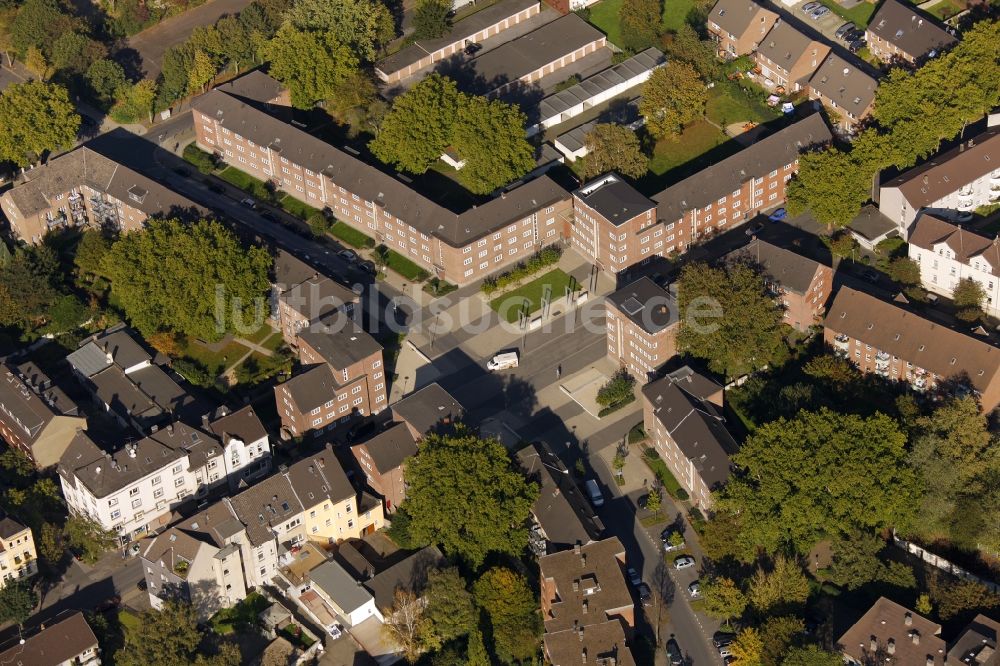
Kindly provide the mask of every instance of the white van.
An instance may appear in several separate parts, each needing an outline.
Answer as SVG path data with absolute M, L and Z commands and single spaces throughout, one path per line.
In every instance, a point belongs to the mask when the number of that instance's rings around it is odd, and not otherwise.
M 498 354 L 488 361 L 486 365 L 487 369 L 491 371 L 502 370 L 513 368 L 517 368 L 519 364 L 519 360 L 517 352 L 507 352 Z
M 592 479 L 589 479 L 584 483 L 591 502 L 594 507 L 598 508 L 604 505 L 604 499 L 596 480 Z

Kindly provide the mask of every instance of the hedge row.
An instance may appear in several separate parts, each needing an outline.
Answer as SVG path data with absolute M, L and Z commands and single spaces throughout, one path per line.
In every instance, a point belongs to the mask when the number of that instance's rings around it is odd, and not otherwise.
M 486 278 L 481 287 L 482 293 L 489 295 L 513 285 L 528 277 L 533 275 L 547 267 L 557 263 L 561 257 L 562 249 L 556 246 L 544 247 L 527 259 L 519 263 L 506 272 Z

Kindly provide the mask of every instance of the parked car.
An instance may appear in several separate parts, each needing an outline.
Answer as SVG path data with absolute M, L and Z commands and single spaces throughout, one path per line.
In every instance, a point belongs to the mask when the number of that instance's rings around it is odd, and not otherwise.
M 712 638 L 713 644 L 716 648 L 719 648 L 730 645 L 736 638 L 736 634 L 731 632 L 720 631 L 714 633 Z
M 874 269 L 870 267 L 866 267 L 861 269 L 860 273 L 865 280 L 875 284 L 879 281 L 879 272 Z
M 746 235 L 753 236 L 757 234 L 764 228 L 763 224 L 757 223 L 748 225 L 745 231 Z
M 666 649 L 671 666 L 680 666 L 683 662 L 683 655 L 676 639 L 672 638 L 666 642 Z
M 648 585 L 640 582 L 640 584 L 636 587 L 640 602 L 644 606 L 650 606 L 652 603 L 652 596 L 651 591 Z
M 728 658 L 733 656 L 730 646 L 726 646 L 724 647 L 720 647 L 719 650 L 720 657 L 724 659 Z
M 783 220 L 787 217 L 787 212 L 785 208 L 782 207 L 777 209 L 768 215 L 768 219 L 775 222 Z
M 240 203 L 252 209 L 257 209 L 257 203 L 254 199 L 250 197 L 246 197 L 240 201 Z
M 367 261 L 358 263 L 358 267 L 359 269 L 373 276 L 377 275 L 377 268 L 373 262 Z
M 801 12 L 808 14 L 814 10 L 823 5 L 819 2 L 809 2 L 801 7 Z
M 667 527 L 660 536 L 665 552 L 669 552 L 682 549 L 685 545 L 683 534 L 677 531 L 676 529 Z M 672 542 L 675 534 L 680 534 L 682 538 L 675 544 Z
M 465 54 L 471 56 L 475 54 L 482 49 L 482 45 L 479 43 L 473 42 L 468 44 L 465 48 Z
M 278 220 L 277 216 L 272 213 L 273 212 L 268 211 L 264 211 L 259 215 L 265 220 L 271 222 L 277 222 Z
M 696 563 L 694 557 L 685 555 L 677 558 L 674 562 L 674 569 L 679 570 L 694 567 Z
M 340 638 L 343 632 L 343 628 L 339 623 L 335 623 L 326 628 L 332 640 L 336 640 Z
M 837 29 L 834 36 L 838 39 L 844 39 L 846 35 L 850 33 L 856 29 L 855 24 L 849 22 L 844 24 Z
M 849 44 L 857 40 L 861 40 L 864 41 L 865 35 L 865 31 L 861 29 L 855 28 L 850 31 L 843 36 L 842 39 L 845 43 Z
M 632 567 L 628 567 L 626 572 L 629 579 L 631 583 L 634 587 L 639 587 L 642 583 L 641 578 L 636 570 Z
M 688 592 L 691 598 L 697 598 L 701 596 L 700 585 L 700 581 L 695 581 L 688 585 Z
M 596 508 L 600 508 L 604 503 L 603 495 L 595 479 L 589 479 L 585 481 L 585 486 L 592 505 Z
M 513 368 L 517 368 L 519 364 L 519 358 L 517 352 L 506 352 L 497 354 L 491 359 L 486 364 L 487 369 L 491 371 L 502 370 Z
M 817 20 L 830 13 L 830 10 L 826 7 L 819 7 L 809 12 L 809 17 L 814 20 Z
M 866 47 L 866 41 L 863 39 L 856 39 L 849 44 L 848 48 L 851 53 L 857 53 L 861 49 Z
M 345 249 L 338 252 L 338 256 L 347 261 L 351 263 L 357 262 L 359 258 L 356 252 L 349 249 Z

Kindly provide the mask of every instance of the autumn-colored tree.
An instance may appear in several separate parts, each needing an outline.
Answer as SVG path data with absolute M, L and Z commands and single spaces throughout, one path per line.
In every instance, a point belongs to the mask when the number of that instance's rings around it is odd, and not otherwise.
M 646 120 L 646 126 L 651 135 L 657 138 L 667 138 L 676 139 L 685 126 L 704 115 L 708 97 L 706 86 L 696 70 L 688 62 L 670 61 L 665 66 L 655 70 L 645 84 L 639 108 L 641 114 Z
M 585 178 L 592 178 L 609 171 L 615 171 L 628 177 L 639 178 L 648 172 L 648 160 L 643 154 L 635 132 L 621 125 L 606 123 L 599 123 L 585 136 L 585 145 L 588 151 L 584 159 Z

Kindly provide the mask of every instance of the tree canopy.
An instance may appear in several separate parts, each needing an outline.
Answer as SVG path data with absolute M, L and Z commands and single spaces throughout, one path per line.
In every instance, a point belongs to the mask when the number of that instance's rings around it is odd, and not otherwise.
M 21 580 L 10 580 L 0 591 L 0 623 L 9 621 L 19 624 L 23 623 L 32 613 L 38 601 L 38 598 L 29 581 Z
M 67 150 L 73 146 L 81 121 L 69 97 L 67 90 L 63 86 L 35 81 L 9 85 L 0 95 L 0 159 L 12 161 L 20 166 L 26 166 L 36 161 L 46 153 L 58 150 Z
M 918 478 L 906 462 L 905 436 L 891 418 L 878 413 L 868 418 L 821 409 L 817 412 L 804 411 L 792 419 L 781 419 L 761 426 L 749 437 L 733 460 L 740 470 L 721 492 L 720 507 L 741 515 L 741 529 L 738 535 L 744 559 L 752 559 L 758 548 L 771 553 L 785 546 L 804 554 L 822 537 L 851 534 L 858 529 L 874 530 L 909 524 L 920 493 Z
M 628 128 L 617 124 L 599 123 L 585 136 L 585 142 L 588 152 L 584 159 L 584 172 L 586 178 L 592 178 L 609 171 L 614 171 L 632 178 L 639 178 L 646 174 L 648 169 L 648 159 L 642 152 L 636 133 Z
M 782 310 L 767 289 L 764 278 L 758 269 L 745 262 L 734 262 L 724 266 L 714 267 L 704 263 L 690 263 L 684 266 L 678 281 L 678 300 L 681 321 L 677 340 L 678 348 L 694 356 L 706 359 L 711 370 L 732 377 L 770 363 L 782 348 L 781 330 Z
M 478 617 L 471 593 L 467 590 L 466 583 L 455 566 L 430 572 L 425 592 L 426 602 L 425 614 L 433 632 L 443 644 L 468 633 L 477 626 Z
M 376 0 L 296 0 L 287 14 L 288 21 L 295 29 L 325 35 L 334 43 L 345 45 L 349 50 L 368 62 L 373 61 L 380 48 L 395 37 L 395 22 L 387 6 Z
M 665 66 L 653 71 L 650 77 L 644 85 L 639 111 L 646 120 L 646 127 L 654 138 L 677 138 L 684 126 L 704 116 L 708 95 L 705 84 L 696 70 L 689 63 L 678 61 L 669 61 Z
M 621 24 L 622 46 L 633 52 L 637 52 L 653 46 L 657 46 L 659 37 L 662 31 L 662 0 L 623 0 L 618 15 Z
M 541 632 L 541 621 L 537 610 L 538 602 L 525 577 L 507 568 L 495 567 L 485 572 L 474 585 L 474 594 L 477 605 L 485 611 L 489 619 L 495 654 L 503 663 L 519 663 L 534 656 L 538 648 L 538 638 Z
M 526 117 L 518 106 L 497 100 L 489 100 L 481 96 L 466 96 L 458 111 L 458 117 L 453 132 L 453 143 L 459 155 L 465 162 L 463 169 L 463 180 L 472 192 L 479 194 L 487 194 L 521 177 L 533 169 L 535 165 L 532 147 L 525 138 L 524 129 Z
M 414 16 L 414 36 L 418 39 L 434 39 L 442 37 L 448 33 L 451 27 L 451 20 L 452 4 L 444 0 L 419 0 Z
M 275 36 L 263 47 L 263 54 L 270 62 L 269 74 L 289 88 L 293 106 L 303 109 L 310 109 L 318 102 L 333 96 L 338 86 L 358 69 L 359 61 L 349 45 L 339 41 L 334 31 L 324 32 L 301 29 L 289 23 L 281 27 Z
M 204 220 L 188 225 L 176 220 L 153 220 L 146 229 L 127 233 L 115 242 L 102 263 L 103 272 L 112 280 L 112 291 L 133 325 L 145 335 L 151 335 L 161 330 L 169 330 L 206 340 L 218 340 L 239 322 L 249 326 L 259 312 L 269 287 L 270 256 L 265 249 L 258 247 L 245 248 L 233 233 L 217 222 Z
M 369 147 L 374 155 L 383 162 L 414 174 L 422 174 L 441 156 L 452 140 L 454 122 L 463 96 L 458 91 L 454 81 L 437 73 L 432 73 L 395 99 L 381 126 L 378 136 L 370 142 Z
M 124 646 L 115 654 L 115 663 L 121 666 L 175 666 L 179 664 L 192 664 L 196 666 L 237 666 L 240 662 L 240 651 L 233 643 L 221 643 L 219 655 L 208 656 L 198 649 L 203 637 L 197 627 L 197 615 L 191 604 L 168 599 L 160 610 L 149 610 L 140 614 L 136 626 L 126 629 Z
M 526 520 L 538 492 L 537 486 L 529 483 L 512 465 L 508 452 L 502 444 L 493 439 L 482 439 L 465 430 L 453 435 L 429 435 L 422 443 L 419 453 L 408 464 L 405 475 L 408 486 L 407 496 L 401 507 L 410 517 L 409 529 L 414 538 L 426 543 L 438 544 L 450 555 L 457 556 L 473 566 L 479 566 L 490 552 L 518 555 L 527 543 Z

